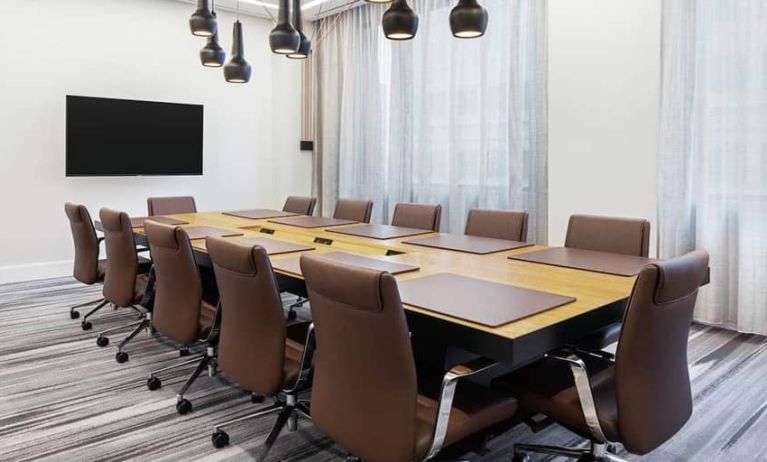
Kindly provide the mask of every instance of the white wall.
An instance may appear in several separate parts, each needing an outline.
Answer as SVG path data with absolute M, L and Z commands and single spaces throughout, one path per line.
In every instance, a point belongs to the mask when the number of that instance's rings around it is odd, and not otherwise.
M 299 152 L 300 129 L 299 124 L 300 63 L 271 55 L 267 39 L 272 22 L 243 15 L 246 57 L 254 70 L 249 85 L 226 84 L 220 69 L 202 68 L 196 54 L 205 41 L 189 34 L 187 20 L 194 6 L 170 0 L 28 0 L 3 3 L 4 24 L 0 31 L 0 193 L 0 282 L 58 275 L 71 274 L 72 244 L 62 205 L 68 200 L 86 204 L 95 218 L 101 206 L 117 207 L 135 215 L 146 215 L 145 197 L 152 195 L 195 195 L 201 210 L 262 206 L 279 207 L 286 195 L 310 193 L 311 154 Z M 205 104 L 204 175 L 196 177 L 65 178 L 65 98 L 68 94 Z M 230 50 L 233 15 L 219 11 L 222 47 Z
M 661 0 L 548 0 L 549 66 L 548 70 L 549 128 L 549 243 L 556 246 L 563 243 L 569 214 L 587 213 L 648 218 L 652 223 L 651 254 L 654 254 L 656 228 L 656 158 L 658 139 L 660 86 Z

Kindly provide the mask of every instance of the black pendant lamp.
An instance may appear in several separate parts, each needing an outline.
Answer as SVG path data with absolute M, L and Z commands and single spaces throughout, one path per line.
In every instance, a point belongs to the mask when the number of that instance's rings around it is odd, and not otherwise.
M 192 15 L 189 20 L 190 29 L 193 35 L 208 37 L 213 36 L 217 31 L 217 23 L 215 15 L 212 12 L 210 6 L 210 0 L 198 0 L 198 8 Z
M 212 36 L 207 38 L 207 43 L 200 51 L 200 59 L 203 66 L 210 67 L 220 67 L 224 64 L 226 56 L 225 52 L 218 42 L 218 31 Z M 215 10 L 212 10 L 212 15 L 216 16 Z
M 486 31 L 488 20 L 488 14 L 486 9 L 478 4 L 477 0 L 459 0 L 457 5 L 452 10 L 449 18 L 451 30 L 454 36 L 458 38 L 474 38 L 481 37 Z
M 289 18 L 289 0 L 280 0 L 278 14 L 278 23 L 270 33 L 269 40 L 271 49 L 274 53 L 287 55 L 297 53 L 301 42 L 301 36 L 291 24 Z
M 383 14 L 382 24 L 385 36 L 391 40 L 408 40 L 413 38 L 417 32 L 419 22 L 417 14 L 409 7 L 406 0 L 394 0 L 390 8 Z
M 307 59 L 311 53 L 311 41 L 303 32 L 300 0 L 293 0 L 293 26 L 298 33 L 300 38 L 300 43 L 297 51 L 294 53 L 287 54 L 287 57 L 293 59 Z
M 251 74 L 251 67 L 244 58 L 243 38 L 242 25 L 238 18 L 233 26 L 233 36 L 232 55 L 230 60 L 224 67 L 224 75 L 227 82 L 234 83 L 246 83 L 250 80 Z

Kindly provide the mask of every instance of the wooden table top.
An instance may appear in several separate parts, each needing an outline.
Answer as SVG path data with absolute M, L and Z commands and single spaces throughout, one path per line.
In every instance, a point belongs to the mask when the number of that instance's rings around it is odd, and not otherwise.
M 484 255 L 478 255 L 461 252 L 406 244 L 401 242 L 412 238 L 380 240 L 328 232 L 323 229 L 306 229 L 272 223 L 265 220 L 254 220 L 225 215 L 220 212 L 200 212 L 202 213 L 168 215 L 190 223 L 182 226 L 208 226 L 241 231 L 244 235 L 227 239 L 236 240 L 251 237 L 262 237 L 296 243 L 311 244 L 317 248 L 311 252 L 342 251 L 420 266 L 420 271 L 398 275 L 398 281 L 432 274 L 448 272 L 573 297 L 577 301 L 523 319 L 496 327 L 490 327 L 447 316 L 413 306 L 405 305 L 408 310 L 507 338 L 515 339 L 624 299 L 630 295 L 636 277 L 619 276 L 508 259 L 507 256 L 548 248 L 541 245 Z M 206 252 L 204 240 L 193 240 L 192 244 L 197 251 Z M 295 253 L 271 256 L 275 260 L 294 257 Z M 301 275 L 287 274 L 299 279 Z M 333 244 L 322 244 L 322 239 Z M 142 229 L 135 229 L 136 233 L 142 233 Z

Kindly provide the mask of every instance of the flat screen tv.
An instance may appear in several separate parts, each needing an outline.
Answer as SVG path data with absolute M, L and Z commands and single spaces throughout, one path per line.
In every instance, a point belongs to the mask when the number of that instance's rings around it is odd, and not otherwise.
M 120 176 L 143 175 L 203 175 L 203 105 L 197 105 L 76 96 L 68 95 L 66 103 L 66 176 Z

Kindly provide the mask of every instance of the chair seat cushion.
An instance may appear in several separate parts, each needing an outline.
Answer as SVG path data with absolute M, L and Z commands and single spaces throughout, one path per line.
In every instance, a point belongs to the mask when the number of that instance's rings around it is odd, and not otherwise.
M 553 360 L 543 360 L 501 379 L 503 383 L 512 389 L 522 408 L 545 415 L 564 426 L 586 438 L 591 436 L 585 420 L 570 368 L 567 364 Z M 601 428 L 609 441 L 620 441 L 616 395 L 614 366 L 611 365 L 590 376 L 592 392 Z
M 107 265 L 107 260 L 103 259 L 98 261 L 97 266 L 97 282 L 103 282 L 105 277 Z
M 285 357 L 283 371 L 283 388 L 289 388 L 293 386 L 299 374 L 303 355 L 304 345 L 296 341 L 290 339 L 286 339 L 285 346 Z
M 148 275 L 143 274 L 139 274 L 136 278 L 134 289 L 134 299 L 133 303 L 137 304 L 141 303 L 146 291 L 148 284 Z
M 448 423 L 447 433 L 443 447 L 448 446 L 479 431 L 513 417 L 518 408 L 516 399 L 510 395 L 465 380 L 458 383 Z M 416 459 L 424 457 L 432 443 L 438 408 L 438 396 L 435 392 L 434 387 L 427 386 L 426 394 L 419 393 L 417 400 L 416 417 L 417 415 L 415 453 Z
M 201 302 L 201 310 L 199 320 L 199 332 L 198 336 L 200 339 L 204 339 L 208 337 L 214 325 L 214 321 L 216 308 L 215 306 L 203 300 Z

